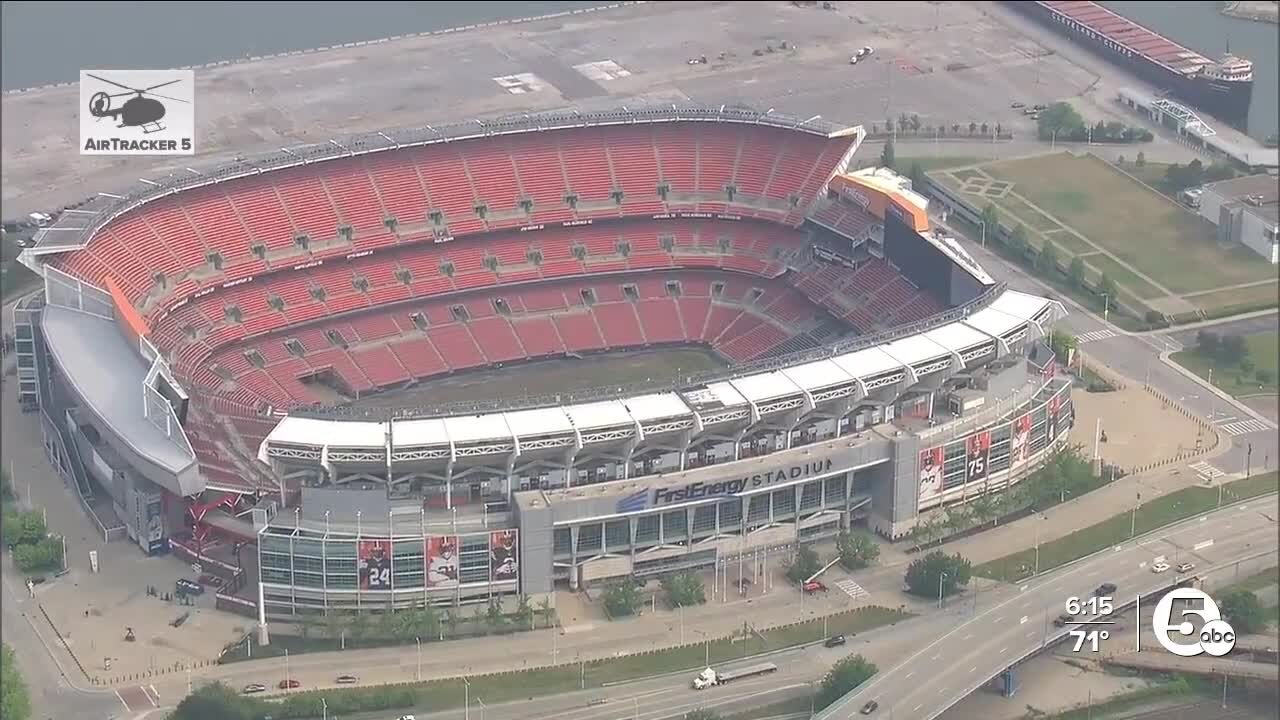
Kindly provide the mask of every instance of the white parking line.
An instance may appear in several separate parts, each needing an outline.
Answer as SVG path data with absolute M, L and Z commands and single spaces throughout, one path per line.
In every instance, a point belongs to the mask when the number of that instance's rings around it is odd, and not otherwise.
M 974 666 L 970 668 L 969 672 L 971 673 L 976 672 L 976 666 Z
M 1006 653 L 1008 649 L 1007 646 L 1000 650 L 1000 654 L 1002 655 Z
M 132 710 L 128 704 L 124 700 L 118 689 L 114 691 L 120 701 L 126 710 L 127 711 L 132 712 Z
M 913 713 L 916 712 L 917 712 L 921 709 L 922 705 L 923 704 L 919 704 L 913 709 Z
M 968 640 L 972 638 L 974 634 L 970 633 L 962 637 L 962 640 Z
M 904 680 L 909 679 L 914 675 L 914 671 L 910 672 L 912 673 L 907 674 L 904 678 Z

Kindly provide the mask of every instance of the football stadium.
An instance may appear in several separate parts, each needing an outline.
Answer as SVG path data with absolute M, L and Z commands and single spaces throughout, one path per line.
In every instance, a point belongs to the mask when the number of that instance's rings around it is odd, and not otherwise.
M 926 200 L 889 169 L 852 170 L 863 128 L 745 107 L 669 106 L 508 117 L 338 139 L 144 179 L 134 188 L 112 188 L 62 211 L 21 259 L 44 277 L 44 293 L 15 310 L 22 393 L 42 422 L 48 455 L 108 535 L 127 536 L 149 554 L 178 550 L 203 559 L 219 546 L 253 544 L 252 583 L 224 590 L 263 617 L 340 608 L 372 610 L 482 600 L 510 592 L 534 597 L 626 576 L 649 577 L 684 568 L 728 573 L 746 557 L 788 557 L 798 546 L 861 525 L 894 540 L 909 533 L 923 510 L 976 497 L 1020 480 L 1065 438 L 1073 419 L 1069 381 L 1057 372 L 1047 335 L 1066 310 L 1055 300 L 1012 291 L 991 279 L 955 239 L 930 226 Z M 624 353 L 655 362 L 650 372 L 620 374 L 593 385 L 545 381 L 546 363 L 572 368 Z M 716 362 L 682 372 L 661 357 L 695 348 Z M 487 372 L 472 396 L 441 400 L 446 384 Z M 484 392 L 484 385 L 524 388 L 520 393 Z

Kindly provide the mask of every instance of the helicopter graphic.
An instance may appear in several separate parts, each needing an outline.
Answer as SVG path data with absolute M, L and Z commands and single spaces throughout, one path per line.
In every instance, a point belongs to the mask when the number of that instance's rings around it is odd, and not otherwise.
M 89 111 L 92 116 L 99 119 L 109 117 L 118 120 L 117 128 L 132 127 L 140 127 L 146 135 L 166 129 L 159 121 L 166 115 L 166 108 L 157 98 L 184 103 L 188 101 L 154 93 L 153 91 L 182 81 L 181 78 L 140 89 L 127 86 L 87 72 L 88 77 L 129 91 L 112 94 L 101 91 L 94 93 L 89 101 Z M 118 108 L 112 108 L 112 99 L 134 95 Z

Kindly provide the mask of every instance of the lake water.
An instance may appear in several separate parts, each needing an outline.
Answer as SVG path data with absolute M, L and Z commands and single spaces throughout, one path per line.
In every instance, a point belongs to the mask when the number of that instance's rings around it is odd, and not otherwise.
M 1254 64 L 1255 79 L 1248 121 L 1249 135 L 1262 140 L 1280 126 L 1280 25 L 1228 17 L 1220 13 L 1218 2 L 1199 0 L 1188 2 L 1158 2 L 1125 0 L 1102 2 L 1105 6 L 1210 58 L 1217 58 L 1230 47 L 1231 52 L 1251 60 Z
M 499 20 L 545 14 L 604 4 L 600 2 L 277 2 L 6 2 L 0 8 L 0 89 L 8 90 L 78 80 L 80 69 L 172 67 L 318 47 Z

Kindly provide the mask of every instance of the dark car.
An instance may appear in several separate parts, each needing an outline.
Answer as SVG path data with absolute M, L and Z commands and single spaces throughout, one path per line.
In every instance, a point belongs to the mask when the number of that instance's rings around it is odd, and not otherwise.
M 1117 586 L 1112 583 L 1104 583 L 1099 586 L 1095 592 L 1095 595 L 1099 596 L 1112 594 L 1116 592 Z
M 337 684 L 355 684 L 358 682 L 358 678 L 353 675 L 342 675 L 336 678 Z
M 295 689 L 300 687 L 300 681 L 293 679 L 289 679 L 285 680 L 281 680 L 278 684 L 278 689 Z
M 1057 627 L 1062 627 L 1069 623 L 1073 622 L 1074 619 L 1072 615 L 1062 614 L 1057 617 L 1054 621 L 1054 625 Z
M 845 645 L 846 643 L 846 638 L 843 634 L 831 636 L 824 641 L 824 647 L 830 648 Z
M 875 711 L 878 707 L 878 703 L 873 700 L 868 702 L 861 708 L 861 714 L 865 715 L 869 715 Z

